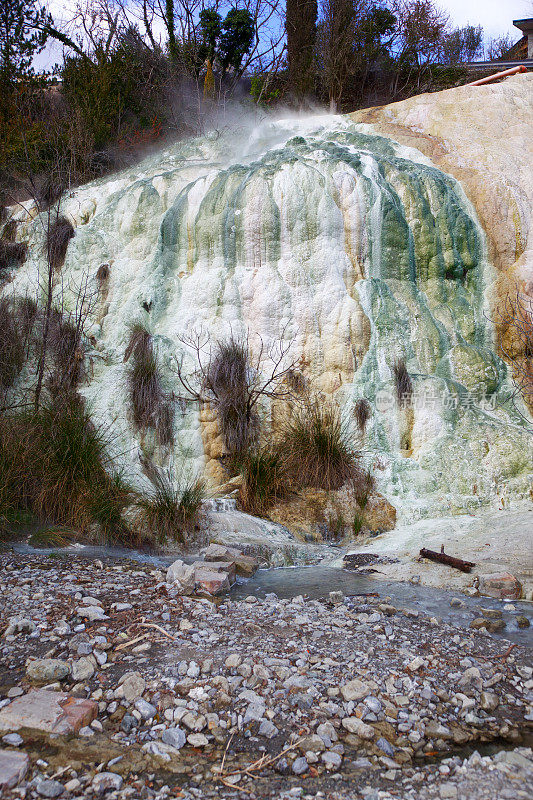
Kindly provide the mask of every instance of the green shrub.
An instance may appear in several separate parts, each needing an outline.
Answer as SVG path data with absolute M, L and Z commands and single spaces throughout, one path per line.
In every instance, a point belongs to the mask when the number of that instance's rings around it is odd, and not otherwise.
M 243 511 L 259 516 L 265 515 L 270 507 L 287 496 L 288 480 L 281 455 L 273 446 L 263 446 L 246 454 L 242 459 L 240 469 L 243 481 L 239 489 L 239 502 Z
M 314 401 L 298 409 L 293 417 L 285 423 L 278 446 L 288 476 L 294 486 L 305 486 L 330 490 L 338 489 L 348 481 L 357 477 L 359 470 L 357 463 L 358 456 L 351 443 L 348 427 L 341 421 L 339 409 L 331 403 Z
M 136 504 L 138 510 L 136 524 L 139 528 L 148 530 L 158 542 L 163 543 L 170 539 L 185 542 L 190 535 L 198 518 L 201 504 L 205 496 L 205 485 L 200 479 L 191 479 L 183 481 L 179 486 L 175 484 L 170 473 L 154 469 L 152 473 L 152 480 L 154 484 L 154 492 L 152 496 L 139 498 Z

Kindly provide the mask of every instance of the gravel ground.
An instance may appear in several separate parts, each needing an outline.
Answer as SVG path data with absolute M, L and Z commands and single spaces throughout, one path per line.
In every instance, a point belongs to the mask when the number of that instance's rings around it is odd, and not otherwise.
M 3 798 L 27 797 L 190 798 L 421 798 L 529 798 L 533 797 L 532 711 L 533 677 L 530 649 L 491 636 L 485 629 L 459 629 L 411 609 L 394 607 L 385 597 L 368 596 L 345 598 L 334 593 L 325 600 L 254 598 L 214 601 L 199 597 L 182 598 L 161 572 L 134 564 L 0 554 L 0 713 L 35 686 L 95 701 L 97 718 L 73 737 L 47 736 L 34 729 L 5 734 L 0 745 L 7 752 L 27 752 L 30 768 L 17 787 L 4 790 Z

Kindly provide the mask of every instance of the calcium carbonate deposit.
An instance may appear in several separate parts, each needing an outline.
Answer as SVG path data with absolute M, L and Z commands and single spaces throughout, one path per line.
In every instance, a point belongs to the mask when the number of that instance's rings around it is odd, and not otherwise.
M 86 280 L 97 298 L 90 316 L 90 383 L 83 389 L 95 418 L 113 432 L 113 446 L 133 478 L 141 479 L 139 456 L 143 453 L 162 465 L 206 474 L 213 486 L 220 482 L 221 439 L 213 417 L 181 399 L 175 361 L 182 359 L 187 372 L 196 365 L 184 338 L 201 330 L 218 337 L 249 334 L 251 347 L 290 344 L 286 359 L 296 360 L 315 391 L 334 396 L 350 421 L 356 400 L 365 397 L 373 412 L 360 446 L 369 465 L 376 467 L 378 488 L 406 519 L 474 509 L 504 497 L 527 498 L 532 455 L 524 409 L 510 401 L 511 385 L 507 367 L 498 356 L 489 298 L 496 276 L 476 212 L 457 180 L 436 167 L 419 149 L 398 144 L 346 116 L 312 116 L 243 126 L 177 144 L 123 172 L 71 191 L 61 209 L 76 227 L 56 289 L 67 309 Z M 175 398 L 175 445 L 166 449 L 133 429 L 126 390 L 124 354 L 134 322 L 142 322 L 153 335 L 166 388 Z M 38 270 L 44 268 L 41 242 L 44 229 L 35 210 L 14 212 L 23 221 L 17 236 L 30 241 L 30 257 L 4 291 L 35 294 L 38 290 Z M 397 358 L 404 358 L 415 388 L 412 406 L 402 408 L 395 399 L 392 366 Z M 110 276 L 98 282 L 96 272 L 106 263 Z M 516 82 L 516 96 L 530 86 Z

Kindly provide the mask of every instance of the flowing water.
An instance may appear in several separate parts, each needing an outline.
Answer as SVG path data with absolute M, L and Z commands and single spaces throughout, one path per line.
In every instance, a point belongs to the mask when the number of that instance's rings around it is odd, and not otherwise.
M 368 595 L 377 595 L 402 609 L 407 608 L 432 616 L 461 628 L 467 628 L 474 617 L 482 616 L 481 608 L 500 609 L 503 613 L 506 629 L 493 635 L 523 644 L 533 645 L 533 628 L 518 629 L 515 616 L 525 615 L 533 625 L 533 603 L 516 601 L 510 603 L 497 601 L 487 597 L 471 597 L 460 593 L 416 585 L 407 582 L 381 581 L 348 570 L 333 568 L 323 564 L 269 569 L 259 569 L 251 579 L 238 579 L 230 591 L 231 599 L 242 599 L 252 595 L 260 599 L 273 592 L 280 598 L 292 598 L 302 595 L 311 599 L 328 599 L 330 591 L 341 591 L 345 596 Z M 20 554 L 46 556 L 57 558 L 77 558 L 110 560 L 141 565 L 165 570 L 177 557 L 189 562 L 196 560 L 194 556 L 190 557 L 151 554 L 120 547 L 95 546 L 79 544 L 63 548 L 35 548 L 24 542 L 10 543 L 11 550 Z M 451 608 L 450 600 L 459 597 L 464 604 L 462 608 Z

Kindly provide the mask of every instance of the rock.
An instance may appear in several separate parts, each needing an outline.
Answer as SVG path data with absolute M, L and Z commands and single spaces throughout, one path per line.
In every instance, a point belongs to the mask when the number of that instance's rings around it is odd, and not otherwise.
M 522 592 L 522 585 L 513 575 L 507 572 L 501 572 L 482 575 L 479 576 L 478 592 L 482 595 L 502 599 L 520 599 Z
M 312 734 L 304 737 L 299 743 L 298 747 L 301 752 L 308 753 L 308 752 L 319 753 L 323 752 L 326 748 L 323 740 L 320 736 L 316 734 Z
M 83 619 L 87 619 L 90 623 L 94 622 L 109 619 L 101 607 L 96 605 L 89 605 L 87 606 L 81 606 L 76 609 L 76 614 Z
M 5 789 L 9 789 L 15 787 L 26 775 L 29 765 L 29 758 L 26 753 L 11 751 L 0 749 L 0 792 Z
M 91 659 L 83 657 L 72 664 L 72 679 L 77 682 L 82 682 L 91 678 L 95 672 L 95 668 Z
M 215 572 L 205 567 L 195 569 L 195 581 L 196 587 L 213 595 L 216 595 L 229 590 L 230 584 L 228 577 L 225 573 L 219 572 Z
M 395 750 L 388 740 L 383 737 L 379 737 L 376 742 L 376 746 L 389 757 L 392 758 L 394 757 Z
M 131 703 L 138 699 L 143 693 L 146 687 L 145 680 L 139 672 L 129 672 L 121 677 L 119 684 L 122 690 L 123 695 L 126 700 Z
M 225 661 L 225 666 L 229 669 L 236 669 L 242 663 L 242 659 L 240 655 L 236 653 L 233 653 L 228 656 Z
M 346 717 L 342 719 L 342 725 L 349 733 L 353 734 L 362 739 L 367 740 L 371 740 L 375 738 L 376 732 L 373 727 L 365 723 L 357 717 Z
M 235 582 L 236 570 L 236 564 L 232 561 L 195 561 L 192 566 L 195 571 L 195 582 L 197 583 L 201 580 L 202 576 L 205 572 L 209 572 L 226 574 L 229 582 L 231 585 Z
M 488 619 L 485 627 L 489 632 L 494 633 L 498 632 L 506 628 L 506 623 L 501 619 L 494 619 L 489 621 Z
M 363 514 L 365 527 L 372 533 L 380 533 L 392 530 L 396 527 L 397 513 L 395 507 L 383 496 L 376 492 L 371 494 L 364 508 Z
M 491 692 L 481 692 L 481 709 L 488 711 L 493 711 L 498 707 L 499 703 L 499 699 L 497 695 Z
M 264 737 L 268 739 L 274 738 L 279 732 L 278 728 L 269 720 L 263 719 L 260 724 L 258 731 L 258 735 Z
M 328 771 L 332 771 L 337 769 L 341 766 L 342 760 L 342 756 L 338 753 L 334 751 L 327 751 L 322 753 L 321 759 L 325 766 Z
M 371 693 L 370 687 L 365 683 L 357 679 L 353 679 L 339 688 L 343 698 L 346 702 L 359 700 Z
M 441 800 L 453 800 L 458 797 L 458 792 L 457 788 L 454 783 L 448 782 L 440 783 L 439 792 Z
M 151 719 L 155 716 L 157 712 L 157 708 L 153 705 L 140 697 L 135 703 L 135 708 L 139 713 L 143 719 L 147 720 Z
M 207 738 L 204 734 L 198 733 L 192 733 L 187 736 L 187 740 L 189 744 L 194 747 L 199 747 L 199 748 L 207 746 L 209 742 Z
M 483 616 L 488 619 L 502 619 L 502 611 L 498 609 L 486 608 L 481 607 L 481 611 Z
M 316 731 L 323 741 L 326 747 L 331 747 L 332 743 L 337 741 L 338 737 L 335 727 L 329 722 L 326 722 L 321 724 L 317 727 Z
M 232 561 L 235 565 L 237 574 L 246 577 L 250 577 L 254 574 L 258 567 L 258 563 L 256 559 L 251 556 L 245 555 L 235 548 L 229 547 L 222 545 L 213 543 L 208 546 L 204 554 L 205 561 Z
M 533 769 L 533 758 L 528 758 L 523 754 L 515 750 L 511 750 L 507 751 L 502 751 L 495 756 L 495 761 L 498 763 L 505 763 L 529 771 Z
M 40 732 L 66 735 L 76 733 L 83 727 L 90 724 L 97 716 L 98 707 L 95 701 L 75 698 L 65 693 L 42 690 L 33 690 L 26 695 L 16 699 L 8 706 L 0 710 L 0 731 L 15 731 L 25 728 Z
M 22 745 L 24 741 L 20 735 L 16 733 L 11 733 L 13 734 L 8 734 L 2 737 L 2 742 L 7 746 L 18 747 Z
M 166 575 L 166 582 L 172 584 L 177 584 L 180 593 L 184 595 L 190 595 L 194 591 L 195 585 L 195 571 L 193 567 L 185 564 L 182 560 L 176 560 L 168 569 Z
M 127 735 L 137 726 L 138 722 L 136 718 L 129 714 L 125 714 L 121 722 L 121 728 Z
M 32 634 L 36 628 L 35 624 L 33 621 L 23 617 L 12 617 L 7 628 L 4 633 L 4 636 L 10 636 L 22 633 Z
M 437 720 L 431 720 L 425 724 L 425 733 L 428 738 L 448 740 L 448 739 L 452 738 L 452 734 L 449 728 L 445 727 Z
M 181 728 L 177 727 L 172 727 L 164 730 L 161 736 L 163 742 L 179 750 L 185 745 L 186 741 L 186 734 Z
M 342 591 L 330 591 L 329 594 L 329 600 L 334 604 L 339 604 L 343 602 L 344 600 L 344 595 Z
M 44 779 L 37 779 L 34 784 L 36 790 L 39 795 L 46 798 L 56 798 L 63 794 L 65 790 L 63 784 L 62 784 L 56 780 Z
M 118 791 L 122 788 L 123 780 L 121 776 L 112 772 L 101 772 L 94 777 L 91 786 L 95 794 L 102 794 L 108 791 Z
M 297 775 L 301 775 L 307 771 L 309 767 L 308 768 L 308 763 L 305 757 L 296 758 L 292 765 L 292 769 L 293 773 Z
M 515 617 L 515 619 L 516 623 L 519 628 L 526 628 L 530 627 L 530 622 L 528 618 L 523 615 L 519 615 Z
M 38 659 L 29 663 L 26 668 L 26 673 L 29 679 L 36 683 L 49 683 L 66 678 L 69 674 L 70 670 L 67 662 L 59 659 L 46 658 L 44 659 Z

